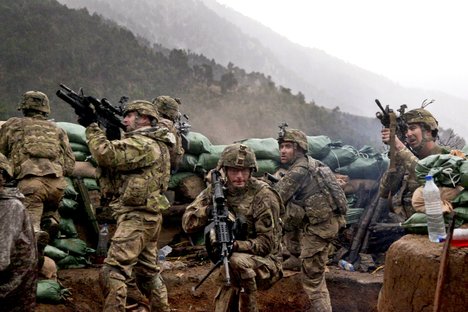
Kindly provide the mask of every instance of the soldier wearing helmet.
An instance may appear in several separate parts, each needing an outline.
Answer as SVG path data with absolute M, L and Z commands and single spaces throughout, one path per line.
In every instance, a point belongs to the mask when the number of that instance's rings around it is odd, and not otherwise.
M 402 116 L 407 125 L 406 138 L 405 142 L 401 142 L 396 136 L 395 141 L 397 171 L 390 179 L 387 172 L 382 178 L 380 187 L 382 193 L 387 194 L 390 190 L 392 194 L 393 208 L 394 212 L 399 216 L 400 220 L 404 220 L 410 217 L 415 211 L 411 204 L 411 199 L 414 192 L 420 185 L 416 177 L 414 168 L 419 160 L 431 155 L 449 153 L 449 150 L 440 146 L 436 143 L 438 132 L 438 122 L 430 112 L 424 108 L 418 108 L 409 111 Z M 381 131 L 382 141 L 387 145 L 390 141 L 390 129 L 384 127 Z
M 165 128 L 156 127 L 159 117 L 153 103 L 142 100 L 137 100 L 128 104 L 125 110 L 123 122 L 127 130 L 121 140 L 108 140 L 104 131 L 94 122 L 86 126 L 86 135 L 90 151 L 100 168 L 114 175 L 108 177 L 110 184 L 114 186 L 110 207 L 117 222 L 117 227 L 101 271 L 102 286 L 106 297 L 104 311 L 125 311 L 127 296 L 127 285 L 134 275 L 137 286 L 149 300 L 150 309 L 154 311 L 170 311 L 166 296 L 167 290 L 162 279 L 157 261 L 157 246 L 162 224 L 162 211 L 169 207 L 169 203 L 164 194 L 168 187 L 170 175 L 170 162 L 169 149 L 175 142 L 174 136 Z
M 66 133 L 53 122 L 46 119 L 50 111 L 49 98 L 41 91 L 28 91 L 23 94 L 19 104 L 19 108 L 25 117 L 12 117 L 0 128 L 0 151 L 10 160 L 13 170 L 13 178 L 18 181 L 18 188 L 25 195 L 24 204 L 30 216 L 36 234 L 36 238 L 41 247 L 45 247 L 49 239 L 55 238 L 58 232 L 59 218 L 57 211 L 66 186 L 65 176 L 70 176 L 74 170 L 75 159 Z M 41 261 L 43 248 L 39 248 Z
M 221 154 L 217 167 L 224 179 L 226 206 L 230 214 L 234 218 L 242 221 L 244 231 L 238 234 L 232 246 L 232 253 L 229 259 L 229 268 L 232 285 L 227 287 L 223 280 L 215 299 L 215 311 L 230 311 L 230 304 L 240 307 L 241 311 L 258 311 L 256 301 L 257 289 L 266 289 L 272 286 L 282 275 L 280 255 L 281 226 L 279 215 L 283 207 L 278 194 L 264 182 L 253 177 L 252 173 L 257 170 L 257 164 L 254 152 L 245 145 L 237 143 L 227 146 Z M 187 207 L 182 219 L 182 225 L 185 232 L 194 233 L 203 229 L 207 224 L 210 217 L 213 201 L 213 192 L 211 184 Z M 224 269 L 219 273 L 224 274 Z
M 274 187 L 279 193 L 286 208 L 282 217 L 284 224 L 284 233 L 283 241 L 288 252 L 283 256 L 289 256 L 283 264 L 284 269 L 296 269 L 302 272 L 303 287 L 311 303 L 311 311 L 331 311 L 330 297 L 325 280 L 325 270 L 328 259 L 328 251 L 332 241 L 336 236 L 340 228 L 345 224 L 343 215 L 330 202 L 330 194 L 324 193 L 324 187 L 316 177 L 318 167 L 329 167 L 307 155 L 308 149 L 307 137 L 304 132 L 296 129 L 287 129 L 287 124 L 282 124 L 280 128 L 278 139 L 281 166 L 286 170 Z M 330 179 L 334 178 L 334 174 L 330 174 Z
M 152 102 L 157 108 L 158 113 L 161 117 L 159 122 L 161 126 L 163 126 L 169 129 L 171 133 L 175 136 L 176 140 L 176 144 L 170 149 L 171 163 L 171 171 L 176 172 L 183 158 L 185 152 L 182 143 L 182 137 L 180 133 L 176 127 L 176 123 L 179 121 L 180 117 L 179 107 L 181 103 L 180 99 L 167 96 L 157 96 Z
M 33 230 L 28 213 L 21 201 L 24 197 L 16 188 L 8 187 L 5 184 L 12 178 L 13 172 L 12 167 L 8 160 L 4 155 L 0 153 L 0 235 L 2 239 L 0 241 L 0 276 L 2 276 L 2 282 L 0 296 L 0 303 L 4 311 L 24 311 L 33 312 L 36 300 L 37 256 L 37 250 Z

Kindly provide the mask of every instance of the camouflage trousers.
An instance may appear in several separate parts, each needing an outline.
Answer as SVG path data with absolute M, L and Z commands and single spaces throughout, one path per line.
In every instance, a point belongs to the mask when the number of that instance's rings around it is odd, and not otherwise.
M 311 304 L 311 308 L 310 311 L 319 312 L 331 312 L 332 310 L 330 298 L 328 289 L 326 285 L 325 274 L 325 270 L 328 259 L 328 252 L 331 243 L 323 239 L 316 235 L 310 234 L 305 234 L 302 239 L 302 245 L 303 251 L 301 255 L 302 263 L 302 268 L 301 266 L 303 288 L 307 295 Z
M 167 290 L 160 274 L 160 269 L 157 263 L 157 245 L 162 223 L 162 215 L 152 213 L 138 211 L 124 214 L 119 216 L 117 222 L 117 229 L 111 241 L 111 244 L 101 272 L 102 285 L 104 289 L 104 294 L 106 298 L 103 311 L 125 311 L 128 284 L 132 285 L 131 281 L 134 276 L 137 287 L 148 298 L 150 305 L 152 311 L 169 311 L 169 306 L 167 300 Z
M 57 210 L 64 193 L 64 190 L 67 185 L 65 180 L 62 176 L 60 178 L 48 176 L 41 177 L 37 176 L 28 176 L 19 181 L 18 188 L 25 196 L 23 202 L 29 213 L 35 233 L 41 230 L 41 219 L 51 217 L 59 221 Z
M 229 270 L 232 286 L 228 286 L 224 285 L 220 287 L 215 297 L 215 312 L 240 311 L 257 311 L 256 298 L 257 289 L 263 290 L 268 289 L 282 277 L 281 263 L 270 258 L 266 258 L 250 254 L 234 252 L 229 259 Z M 225 283 L 225 271 L 223 265 L 220 270 L 220 275 L 218 279 L 219 283 Z

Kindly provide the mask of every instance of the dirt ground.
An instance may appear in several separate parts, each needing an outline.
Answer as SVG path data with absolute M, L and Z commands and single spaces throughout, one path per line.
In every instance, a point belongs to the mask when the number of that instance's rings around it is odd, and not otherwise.
M 207 262 L 195 265 L 190 265 L 171 258 L 167 263 L 171 265 L 163 273 L 169 293 L 169 301 L 172 311 L 196 311 L 200 312 L 213 310 L 213 298 L 217 290 L 216 279 L 216 272 L 201 285 L 194 294 L 191 289 L 210 269 L 211 264 Z M 330 292 L 334 311 L 374 311 L 377 303 L 377 296 L 382 284 L 383 275 L 381 271 L 375 274 L 342 271 L 336 267 L 329 267 L 330 271 L 327 275 L 327 282 Z M 59 280 L 65 287 L 69 288 L 72 294 L 71 300 L 63 304 L 54 305 L 48 304 L 39 304 L 36 311 L 41 312 L 73 312 L 78 311 L 82 312 L 101 311 L 103 299 L 98 282 L 99 265 L 85 269 L 72 269 L 59 271 Z M 308 301 L 300 282 L 300 274 L 296 272 L 286 271 L 286 276 L 267 291 L 258 291 L 258 305 L 260 311 L 305 311 L 308 307 Z

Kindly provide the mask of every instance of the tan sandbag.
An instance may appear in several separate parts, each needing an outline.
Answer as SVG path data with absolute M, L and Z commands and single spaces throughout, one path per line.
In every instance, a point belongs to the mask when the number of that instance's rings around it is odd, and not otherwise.
M 336 173 L 334 173 L 338 183 L 344 189 L 346 185 L 349 181 L 349 176 Z
M 356 193 L 361 190 L 364 191 L 371 191 L 375 189 L 378 185 L 376 180 L 368 179 L 351 179 L 353 180 L 349 180 L 343 188 L 345 192 L 345 194 L 351 194 Z
M 192 200 L 194 200 L 198 194 L 206 188 L 206 186 L 204 180 L 200 177 L 195 175 L 191 175 L 184 178 L 179 182 L 178 189 L 181 195 L 185 198 Z
M 44 256 L 44 263 L 39 273 L 40 277 L 44 277 L 46 279 L 50 279 L 56 281 L 57 281 L 57 268 L 54 260 L 46 256 Z
M 455 188 L 447 187 L 439 187 L 442 202 L 442 206 L 443 212 L 450 212 L 453 210 L 453 206 L 451 202 L 464 188 L 459 186 Z M 420 212 L 425 213 L 425 208 L 423 194 L 423 185 L 422 187 L 417 188 L 413 194 L 412 199 L 412 205 L 416 212 Z
M 90 178 L 96 178 L 96 169 L 90 162 L 80 161 L 76 161 L 73 173 L 73 176 L 79 177 Z

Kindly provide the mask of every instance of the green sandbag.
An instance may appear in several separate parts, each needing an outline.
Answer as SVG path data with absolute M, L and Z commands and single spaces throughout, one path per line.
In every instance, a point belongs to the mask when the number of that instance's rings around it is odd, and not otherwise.
M 39 280 L 37 283 L 36 298 L 37 302 L 46 303 L 51 303 L 56 304 L 64 301 L 67 297 L 71 295 L 70 291 L 60 285 L 57 281 L 53 280 Z
M 67 198 L 75 200 L 77 199 L 78 193 L 74 187 L 72 180 L 68 177 L 65 177 L 66 183 L 67 181 L 67 186 L 64 191 L 64 197 Z
M 89 155 L 89 154 L 79 151 L 73 151 L 73 155 L 74 155 L 76 161 L 86 161 L 86 160 Z
M 468 190 L 464 190 L 466 189 L 462 190 L 451 202 L 452 203 L 454 207 L 468 207 Z
M 458 207 L 453 210 L 456 212 L 456 218 L 464 221 L 464 223 L 468 222 L 468 207 Z
M 72 199 L 63 197 L 59 204 L 59 206 L 58 211 L 61 217 L 64 218 L 70 218 L 74 216 L 75 216 L 79 206 L 78 202 Z
M 56 262 L 57 267 L 60 269 L 71 269 L 84 268 L 91 264 L 86 258 L 79 256 L 66 255 L 68 256 Z
M 413 213 L 413 215 L 400 225 L 405 229 L 406 232 L 416 234 L 428 234 L 427 225 L 427 218 L 425 213 L 420 213 Z M 460 226 L 465 222 L 461 219 L 456 217 L 455 222 L 455 228 Z M 444 221 L 447 228 L 449 221 L 449 215 L 444 213 Z
M 68 238 L 77 238 L 78 236 L 78 234 L 76 228 L 74 224 L 73 219 L 69 218 L 64 218 L 62 217 L 59 224 L 59 229 L 61 234 L 66 236 Z
M 432 175 L 437 185 L 447 186 L 450 187 L 454 187 L 460 183 L 461 179 L 460 169 L 462 169 L 465 162 L 464 158 L 459 157 L 448 154 L 438 154 L 434 155 L 431 155 L 423 159 L 419 160 L 415 168 L 415 172 L 418 179 L 423 185 L 426 175 Z
M 81 152 L 89 155 L 90 153 L 90 149 L 89 151 L 88 145 L 74 142 L 70 142 L 70 145 L 72 149 L 72 151 L 79 152 Z
M 83 182 L 87 189 L 90 190 L 100 190 L 100 188 L 97 183 L 97 180 L 93 178 L 83 178 Z
M 68 253 L 64 252 L 64 251 L 57 248 L 53 246 L 47 245 L 44 250 L 44 254 L 48 257 L 52 259 L 56 262 L 68 256 Z
M 178 171 L 183 172 L 195 172 L 197 167 L 198 160 L 198 156 L 196 155 L 189 154 L 185 154 L 184 153 L 183 158 L 179 166 Z
M 217 165 L 220 157 L 223 151 L 227 145 L 212 145 L 209 152 L 207 153 L 203 153 L 199 155 L 198 160 L 196 167 L 202 168 L 208 171 L 215 168 Z
M 353 224 L 358 222 L 364 210 L 364 208 L 348 208 L 347 210 L 345 220 L 346 218 L 346 224 L 348 225 Z
M 462 162 L 459 168 L 460 174 L 460 180 L 459 184 L 465 188 L 468 188 L 468 160 L 466 160 Z
M 168 188 L 171 189 L 176 189 L 180 182 L 181 181 L 186 178 L 186 177 L 195 175 L 194 173 L 188 172 L 178 172 L 172 175 L 171 175 Z
M 370 179 L 374 180 L 380 177 L 382 173 L 386 170 L 388 166 L 388 162 L 381 157 L 371 158 L 364 158 L 359 157 L 355 161 L 348 165 L 335 170 L 337 173 L 349 176 L 352 179 Z
M 325 157 L 327 156 L 330 151 L 330 147 L 331 139 L 327 136 L 321 135 L 319 136 L 307 136 L 308 146 L 308 154 L 312 157 L 316 159 L 321 160 Z
M 86 138 L 85 129 L 86 131 L 85 127 L 81 126 L 82 125 L 66 122 L 57 122 L 56 124 L 66 132 L 68 136 L 70 142 L 72 142 L 87 145 Z
M 279 162 L 274 160 L 266 159 L 258 159 L 257 161 L 258 171 L 253 173 L 253 176 L 258 177 L 262 176 L 266 173 L 274 174 L 279 168 Z
M 69 252 L 73 255 L 84 256 L 86 256 L 95 252 L 95 250 L 91 248 L 87 247 L 86 243 L 82 240 L 77 238 L 66 238 L 64 239 L 57 239 L 53 240 L 52 245 L 64 251 L 68 251 Z
M 200 155 L 198 154 L 209 152 L 210 146 L 212 145 L 208 138 L 202 134 L 196 132 L 190 131 L 186 136 L 189 143 L 189 147 L 187 151 L 185 151 L 186 153 L 196 155 Z
M 251 148 L 254 153 L 255 153 L 257 160 L 262 159 L 266 159 L 279 160 L 279 152 L 278 141 L 273 138 L 266 138 L 262 139 L 258 138 L 251 138 L 249 139 L 245 139 L 237 142 L 243 144 Z
M 358 155 L 358 151 L 353 147 L 349 145 L 345 145 L 340 147 L 336 147 L 332 145 L 329 152 L 321 161 L 327 165 L 333 170 L 343 167 L 353 162 L 357 159 Z

